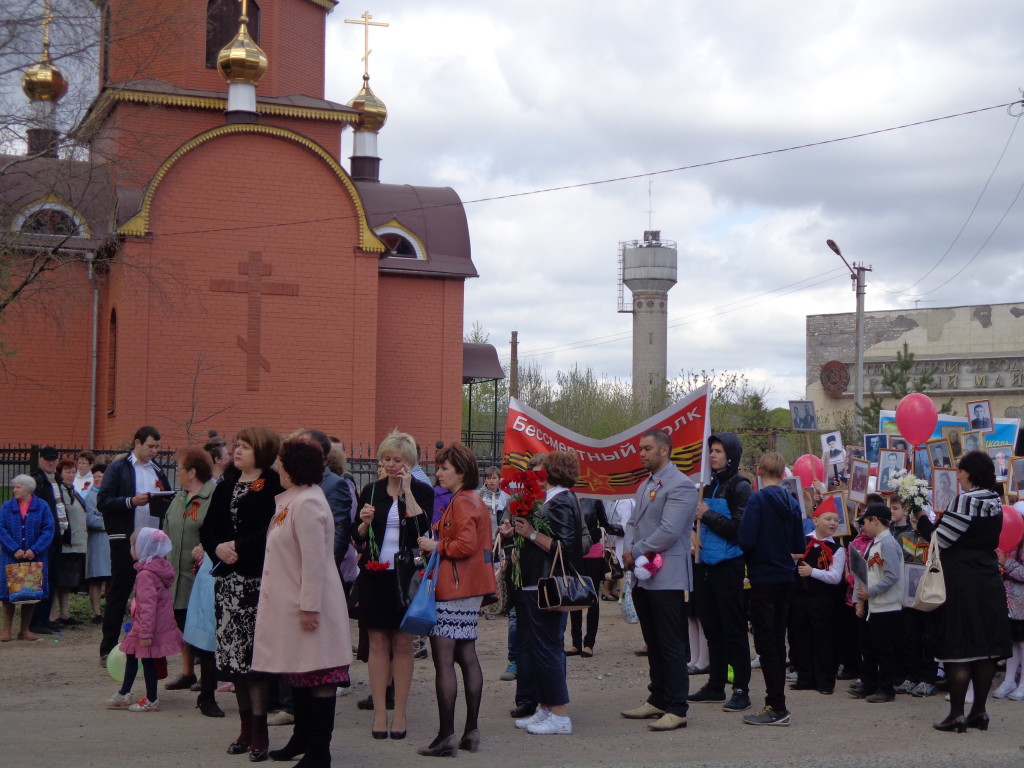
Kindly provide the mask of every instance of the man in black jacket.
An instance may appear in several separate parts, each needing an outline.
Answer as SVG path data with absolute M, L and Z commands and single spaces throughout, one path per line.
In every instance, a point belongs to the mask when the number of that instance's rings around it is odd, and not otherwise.
M 150 492 L 157 490 L 170 490 L 168 479 L 153 461 L 160 448 L 160 434 L 153 426 L 143 426 L 134 434 L 132 452 L 112 463 L 105 474 L 98 495 L 97 505 L 102 516 L 110 544 L 111 577 L 107 592 L 100 655 L 102 662 L 118 642 L 127 604 L 134 586 L 136 572 L 131 554 L 130 536 L 133 532 L 142 527 L 155 527 L 160 522 L 152 517 L 149 510 Z
M 742 447 L 736 434 L 724 432 L 712 435 L 708 440 L 708 456 L 712 480 L 703 490 L 703 498 L 697 505 L 696 516 L 701 525 L 700 557 L 695 569 L 694 595 L 699 619 L 708 642 L 710 669 L 708 682 L 688 699 L 695 702 L 724 703 L 723 710 L 732 713 L 750 708 L 749 685 L 751 673 L 743 590 L 745 562 L 738 540 L 738 533 L 744 510 L 752 491 L 749 481 L 738 473 Z M 730 664 L 733 668 L 733 695 L 727 703 L 725 696 L 727 669 Z
M 53 446 L 47 446 L 41 450 L 38 461 L 37 471 L 31 475 L 36 482 L 35 495 L 47 503 L 53 516 L 54 534 L 49 550 L 47 564 L 47 577 L 48 585 L 47 596 L 37 604 L 32 615 L 32 625 L 29 630 L 36 634 L 53 634 L 62 631 L 62 627 L 49 620 L 53 598 L 57 588 L 63 539 L 57 506 L 59 496 L 55 493 L 54 486 L 60 480 L 56 476 L 56 468 L 59 456 L 58 451 Z M 68 528 L 66 515 L 64 529 Z

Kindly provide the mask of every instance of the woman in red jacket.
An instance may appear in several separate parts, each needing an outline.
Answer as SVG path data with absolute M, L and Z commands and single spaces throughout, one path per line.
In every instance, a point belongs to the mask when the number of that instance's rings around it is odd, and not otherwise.
M 487 508 L 474 490 L 479 484 L 479 472 L 475 455 L 462 444 L 456 443 L 439 450 L 436 459 L 438 484 L 452 493 L 452 500 L 435 526 L 436 540 L 424 536 L 419 539 L 420 548 L 426 555 L 438 549 L 440 557 L 436 582 L 437 622 L 430 637 L 435 673 L 435 684 L 440 722 L 437 736 L 429 746 L 418 750 L 421 755 L 454 757 L 459 749 L 477 752 L 480 738 L 477 722 L 482 693 L 483 678 L 475 646 L 479 613 L 484 596 L 494 593 L 496 588 L 492 558 L 491 524 Z M 456 737 L 454 723 L 457 692 L 456 663 L 461 667 L 466 704 L 466 725 L 461 740 Z

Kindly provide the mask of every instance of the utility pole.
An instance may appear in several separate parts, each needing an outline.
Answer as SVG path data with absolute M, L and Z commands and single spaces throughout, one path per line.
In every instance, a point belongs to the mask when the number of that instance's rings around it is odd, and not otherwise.
M 863 405 L 863 373 L 864 351 L 863 319 L 866 282 L 865 273 L 873 270 L 860 262 L 856 262 L 851 266 L 844 257 L 835 241 L 829 239 L 825 242 L 831 250 L 839 256 L 850 271 L 854 290 L 856 294 L 856 313 L 855 320 L 856 354 L 854 392 L 855 412 L 855 423 L 858 429 L 863 432 L 861 412 Z
M 509 379 L 509 388 L 510 396 L 519 399 L 518 370 L 518 331 L 511 331 L 511 349 Z

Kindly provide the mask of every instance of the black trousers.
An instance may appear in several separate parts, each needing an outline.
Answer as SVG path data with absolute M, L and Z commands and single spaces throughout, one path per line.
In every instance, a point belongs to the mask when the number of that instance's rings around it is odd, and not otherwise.
M 902 638 L 902 610 L 897 610 L 869 614 L 866 624 L 867 642 L 865 646 L 861 674 L 861 678 L 865 693 L 870 694 L 876 691 L 888 693 L 894 692 L 894 682 L 897 672 L 897 648 Z
M 570 629 L 572 645 L 579 649 L 594 647 L 600 616 L 600 601 L 586 610 L 586 633 L 583 635 L 583 611 L 574 611 L 570 613 Z M 603 557 L 599 558 L 583 558 L 581 575 L 590 577 L 599 593 L 605 570 Z
M 835 611 L 838 601 L 833 590 L 816 590 L 808 593 L 798 581 L 793 587 L 790 611 L 789 636 L 793 662 L 797 672 L 797 683 L 801 686 L 812 686 L 819 691 L 834 689 L 837 671 L 835 645 Z
M 128 603 L 134 586 L 136 573 L 129 539 L 110 541 L 111 578 L 108 586 L 103 623 L 103 633 L 100 648 L 100 655 L 105 656 L 117 645 L 120 635 Z
M 935 659 L 933 621 L 935 614 L 904 607 L 902 611 L 903 629 L 903 640 L 899 664 L 901 671 L 896 676 L 917 683 L 923 682 L 934 685 L 937 675 L 937 663 Z
M 751 585 L 749 598 L 749 612 L 756 651 L 759 655 L 766 691 L 765 704 L 777 712 L 787 712 L 785 692 L 786 656 L 786 635 L 792 587 L 790 583 L 779 584 Z
M 648 703 L 669 713 L 685 717 L 688 709 L 689 678 L 687 668 L 689 654 L 685 594 L 684 590 L 649 590 L 641 587 L 633 590 L 632 595 L 643 637 L 648 649 L 648 658 L 650 677 Z
M 744 584 L 745 569 L 743 558 L 734 558 L 714 565 L 699 564 L 695 566 L 697 613 L 708 643 L 710 670 L 707 687 L 714 690 L 724 690 L 727 680 L 727 666 L 733 666 L 733 689 L 748 691 L 751 672 L 747 625 L 744 601 Z

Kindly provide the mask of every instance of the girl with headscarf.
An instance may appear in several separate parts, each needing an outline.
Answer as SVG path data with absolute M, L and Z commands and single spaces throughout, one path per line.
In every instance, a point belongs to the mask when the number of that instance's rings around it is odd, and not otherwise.
M 132 712 L 154 712 L 160 710 L 157 695 L 157 661 L 180 652 L 183 646 L 182 635 L 175 620 L 173 609 L 173 596 L 170 589 L 175 577 L 174 569 L 166 558 L 172 548 L 172 543 L 166 533 L 154 528 L 144 527 L 133 534 L 131 552 L 136 561 L 135 598 L 132 605 L 132 627 L 119 647 L 126 655 L 124 679 L 120 690 L 111 697 L 108 703 L 114 709 L 126 708 Z M 131 691 L 141 659 L 146 687 L 146 696 L 135 703 L 131 703 Z

